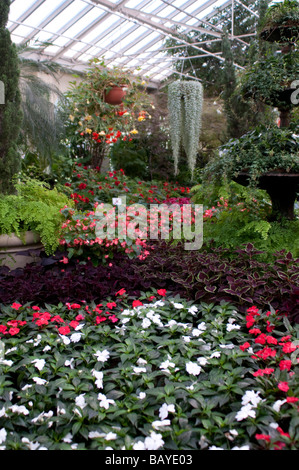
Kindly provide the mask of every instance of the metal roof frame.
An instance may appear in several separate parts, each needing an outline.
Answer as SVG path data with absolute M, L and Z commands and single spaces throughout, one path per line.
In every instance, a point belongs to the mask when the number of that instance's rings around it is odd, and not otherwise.
M 235 3 L 239 4 L 253 15 L 258 15 L 240 0 L 54 0 L 31 0 L 25 10 L 23 0 L 12 0 L 10 17 L 8 25 L 13 41 L 19 44 L 32 44 L 31 52 L 25 52 L 26 56 L 41 60 L 51 60 L 73 70 L 84 71 L 88 65 L 88 60 L 94 57 L 104 57 L 108 66 L 119 65 L 136 69 L 133 73 L 140 74 L 149 79 L 154 86 L 159 87 L 159 83 L 174 73 L 179 74 L 171 64 L 176 61 L 189 59 L 189 57 L 172 57 L 166 54 L 165 49 L 162 45 L 166 38 L 178 39 L 177 34 L 179 30 L 181 44 L 190 47 L 190 42 L 183 38 L 192 30 L 209 37 L 203 41 L 191 43 L 196 52 L 190 59 L 197 57 L 213 56 L 220 61 L 225 60 L 220 53 L 213 53 L 203 47 L 206 43 L 221 40 L 222 31 L 219 25 L 210 22 L 215 14 L 226 8 L 231 7 L 232 23 L 231 38 L 247 46 L 243 36 L 235 36 L 233 18 Z M 46 43 L 38 43 L 38 39 L 43 36 L 47 38 Z M 19 15 L 18 5 L 23 6 Z M 239 69 L 241 65 L 235 64 Z

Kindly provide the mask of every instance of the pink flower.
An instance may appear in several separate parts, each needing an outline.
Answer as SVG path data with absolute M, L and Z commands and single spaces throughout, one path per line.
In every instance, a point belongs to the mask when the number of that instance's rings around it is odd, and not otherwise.
M 14 303 L 11 305 L 11 309 L 12 308 L 16 310 L 19 310 L 20 307 L 22 307 L 22 305 L 18 303 Z
M 287 392 L 289 389 L 288 382 L 281 382 L 278 384 L 278 388 L 282 391 Z
M 290 397 L 290 396 L 286 398 L 287 403 L 296 403 L 299 399 L 299 398 L 295 397 Z

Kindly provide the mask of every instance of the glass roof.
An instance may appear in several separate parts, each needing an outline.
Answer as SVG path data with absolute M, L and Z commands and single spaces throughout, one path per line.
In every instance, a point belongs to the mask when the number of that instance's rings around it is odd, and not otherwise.
M 51 60 L 73 69 L 84 70 L 87 66 L 89 60 L 95 57 L 104 58 L 108 66 L 121 65 L 134 69 L 136 74 L 140 74 L 157 84 L 175 71 L 172 67 L 173 58 L 167 55 L 163 49 L 164 39 L 173 37 L 177 28 L 185 34 L 192 30 L 209 35 L 210 40 L 220 40 L 221 30 L 209 22 L 213 15 L 221 9 L 233 5 L 234 0 L 12 0 L 8 26 L 13 41 L 17 44 L 27 44 L 33 47 L 35 58 Z M 210 54 L 203 49 L 195 46 L 200 54 Z

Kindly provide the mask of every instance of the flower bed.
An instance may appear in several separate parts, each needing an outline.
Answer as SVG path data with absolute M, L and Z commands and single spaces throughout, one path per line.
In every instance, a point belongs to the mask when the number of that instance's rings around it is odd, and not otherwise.
M 123 288 L 115 297 L 99 304 L 68 304 L 44 308 L 16 303 L 3 308 L 0 329 L 4 351 L 1 358 L 0 439 L 1 449 L 47 449 L 51 450 L 78 449 L 152 450 L 209 449 L 297 449 L 299 436 L 298 421 L 298 381 L 295 371 L 298 364 L 296 338 L 298 326 L 294 328 L 273 310 L 263 312 L 254 307 L 248 308 L 246 318 L 230 304 L 194 304 L 178 297 L 168 297 L 163 289 L 145 294 L 137 299 L 128 297 Z

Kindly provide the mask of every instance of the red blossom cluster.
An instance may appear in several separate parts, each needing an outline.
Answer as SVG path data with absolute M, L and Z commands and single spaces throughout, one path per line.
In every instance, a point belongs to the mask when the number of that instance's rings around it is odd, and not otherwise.
M 246 321 L 246 325 L 253 338 L 251 342 L 247 341 L 239 347 L 242 351 L 256 349 L 256 344 L 262 347 L 250 356 L 257 361 L 262 362 L 263 366 L 251 374 L 260 380 L 264 378 L 269 377 L 272 381 L 273 388 L 277 390 L 276 395 L 281 397 L 281 392 L 288 395 L 284 398 L 287 404 L 298 404 L 299 398 L 293 396 L 294 392 L 292 391 L 288 380 L 283 380 L 277 381 L 275 372 L 279 369 L 280 372 L 285 371 L 290 379 L 295 373 L 294 368 L 299 362 L 299 357 L 292 360 L 289 355 L 296 351 L 299 346 L 292 342 L 292 336 L 288 335 L 280 337 L 276 337 L 272 334 L 275 327 L 275 322 L 282 318 L 278 311 L 267 311 L 265 315 L 261 313 L 257 307 L 253 306 L 247 309 Z M 256 439 L 266 441 L 270 444 L 271 436 L 263 434 L 256 434 Z M 280 449 L 284 447 L 285 443 L 278 441 L 274 443 L 274 449 Z M 290 438 L 290 435 L 278 427 L 277 430 L 281 435 Z

